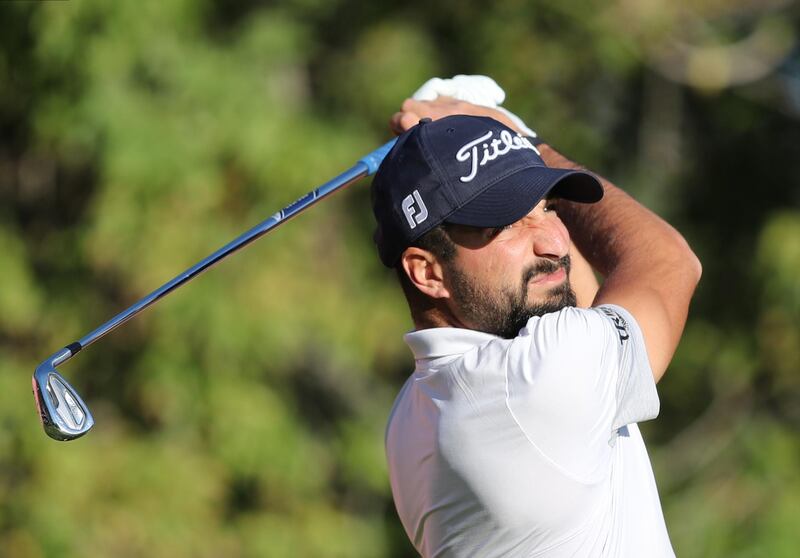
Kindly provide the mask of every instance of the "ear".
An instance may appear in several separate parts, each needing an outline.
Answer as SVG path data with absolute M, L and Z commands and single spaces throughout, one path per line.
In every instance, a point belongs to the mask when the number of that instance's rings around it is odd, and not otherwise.
M 449 291 L 445 288 L 443 278 L 443 269 L 437 258 L 430 252 L 417 247 L 408 247 L 400 258 L 404 270 L 411 283 L 421 292 L 429 297 L 437 299 L 444 298 L 449 298 Z

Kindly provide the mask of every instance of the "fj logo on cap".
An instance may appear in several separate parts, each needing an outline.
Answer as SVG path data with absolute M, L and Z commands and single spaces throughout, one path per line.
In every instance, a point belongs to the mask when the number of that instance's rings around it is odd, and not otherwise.
M 428 211 L 417 189 L 413 191 L 413 192 L 404 198 L 401 204 L 402 209 L 405 216 L 411 229 L 413 229 L 427 219 L 428 215 Z
M 461 182 L 471 182 L 477 174 L 479 166 L 484 166 L 489 162 L 507 154 L 514 150 L 529 149 L 541 155 L 529 140 L 518 135 L 514 136 L 508 130 L 502 130 L 497 138 L 490 140 L 495 132 L 491 131 L 463 146 L 456 152 L 456 159 L 460 162 L 471 162 L 471 169 L 469 174 L 460 177 Z M 479 163 L 478 158 L 479 147 L 482 143 L 483 155 Z

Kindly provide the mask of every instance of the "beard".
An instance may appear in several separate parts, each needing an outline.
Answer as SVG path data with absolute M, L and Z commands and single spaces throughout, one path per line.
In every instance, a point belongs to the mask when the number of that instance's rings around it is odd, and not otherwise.
M 510 287 L 492 291 L 487 291 L 454 266 L 450 267 L 451 283 L 449 290 L 454 301 L 458 306 L 464 319 L 473 325 L 474 329 L 509 339 L 516 337 L 518 333 L 527 323 L 530 318 L 558 311 L 566 307 L 576 307 L 576 296 L 569 283 L 570 259 L 568 255 L 556 261 L 544 260 L 525 269 L 518 290 Z M 530 280 L 541 274 L 551 274 L 564 267 L 567 278 L 563 283 L 549 290 L 540 301 L 528 302 L 528 287 Z

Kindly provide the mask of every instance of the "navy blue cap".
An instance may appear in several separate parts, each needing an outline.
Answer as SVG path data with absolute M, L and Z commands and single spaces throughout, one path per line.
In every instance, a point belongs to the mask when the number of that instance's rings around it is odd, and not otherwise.
M 372 205 L 377 224 L 375 239 L 382 262 L 388 267 L 394 266 L 404 250 L 437 225 L 447 223 L 485 227 L 501 227 L 518 221 L 555 187 L 553 194 L 568 200 L 586 203 L 598 202 L 603 196 L 603 188 L 595 176 L 583 170 L 548 168 L 531 142 L 499 122 L 487 117 L 456 115 L 433 121 L 425 119 L 401 135 L 380 166 L 372 183 Z

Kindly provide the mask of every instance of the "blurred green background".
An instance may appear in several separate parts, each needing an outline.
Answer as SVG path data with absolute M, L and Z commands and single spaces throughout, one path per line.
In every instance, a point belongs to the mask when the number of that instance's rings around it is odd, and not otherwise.
M 795 557 L 800 549 L 800 65 L 800 8 L 791 0 L 419 1 L 75 0 L 0 3 L 0 557 L 402 557 L 414 555 L 393 510 L 383 455 L 383 429 L 394 395 L 414 364 L 400 336 L 412 326 L 393 274 L 381 268 L 372 246 L 368 188 L 365 182 L 324 202 L 181 290 L 61 368 L 95 412 L 97 426 L 87 437 L 67 444 L 49 440 L 39 426 L 28 380 L 36 364 L 254 224 L 347 167 L 390 137 L 386 121 L 405 98 L 430 76 L 479 73 L 492 76 L 508 91 L 507 105 L 567 155 L 617 182 L 684 232 L 704 263 L 704 274 L 680 350 L 660 387 L 662 413 L 644 426 L 674 547 L 679 557 Z

